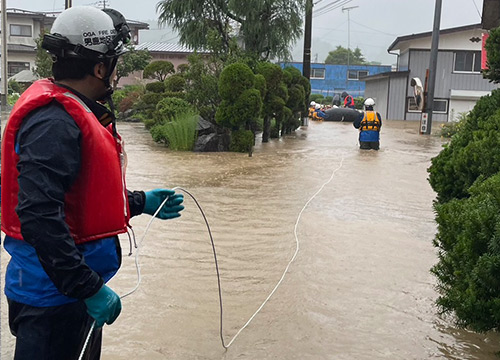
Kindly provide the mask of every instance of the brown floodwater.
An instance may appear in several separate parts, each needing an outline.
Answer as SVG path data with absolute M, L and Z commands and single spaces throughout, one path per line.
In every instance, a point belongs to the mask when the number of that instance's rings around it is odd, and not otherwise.
M 418 135 L 418 122 L 385 121 L 382 131 L 380 152 L 358 150 L 356 131 L 350 123 L 313 123 L 289 136 L 263 144 L 258 139 L 254 154 L 173 152 L 153 142 L 142 124 L 119 123 L 118 128 L 125 139 L 128 155 L 127 188 L 136 190 L 180 186 L 191 192 L 203 207 L 212 230 L 219 262 L 224 306 L 224 338 L 227 344 L 259 307 L 279 281 L 296 248 L 295 225 L 301 213 L 297 228 L 298 252 L 283 281 L 269 301 L 241 333 L 228 350 L 222 348 L 219 336 L 219 311 L 217 281 L 210 241 L 203 219 L 194 202 L 187 196 L 181 218 L 169 221 L 155 220 L 143 241 L 139 257 L 142 281 L 137 292 L 123 299 L 123 310 L 116 322 L 104 329 L 103 360 L 154 359 L 333 359 L 337 360 L 410 359 L 498 359 L 494 353 L 500 349 L 500 337 L 495 333 L 477 334 L 456 328 L 451 319 L 440 317 L 434 304 L 436 297 L 435 280 L 428 270 L 438 260 L 432 242 L 436 229 L 432 205 L 435 196 L 426 179 L 431 157 L 439 153 L 443 142 L 439 137 Z M 121 295 L 136 285 L 134 258 L 125 256 L 121 270 L 109 285 Z M 12 359 L 14 340 L 8 330 L 5 299 L 2 295 L 2 359 Z M 131 220 L 139 241 L 150 217 L 144 214 Z M 128 253 L 128 239 L 122 236 L 124 253 Z M 2 271 L 9 259 L 2 251 Z M 324 187 L 301 212 L 305 205 L 326 182 Z

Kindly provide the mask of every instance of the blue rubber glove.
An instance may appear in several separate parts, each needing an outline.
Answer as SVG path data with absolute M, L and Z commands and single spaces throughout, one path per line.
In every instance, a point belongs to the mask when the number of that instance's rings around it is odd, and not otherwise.
M 102 327 L 106 323 L 110 326 L 119 315 L 121 311 L 121 301 L 118 295 L 111 289 L 104 284 L 97 293 L 91 297 L 84 300 L 86 304 L 88 314 L 96 320 L 96 327 Z
M 145 191 L 146 198 L 143 213 L 146 213 L 150 215 L 154 215 L 158 208 L 164 200 L 168 197 L 168 199 L 163 206 L 156 216 L 157 218 L 164 219 L 171 219 L 179 217 L 182 214 L 178 213 L 183 210 L 185 206 L 179 205 L 183 202 L 184 198 L 183 194 L 175 194 L 175 191 L 170 189 L 156 189 L 146 192 Z

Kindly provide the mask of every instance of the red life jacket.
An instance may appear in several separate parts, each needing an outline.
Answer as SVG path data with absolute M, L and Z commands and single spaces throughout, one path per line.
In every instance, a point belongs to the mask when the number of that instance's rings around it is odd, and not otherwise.
M 355 105 L 355 103 L 353 97 L 350 95 L 346 96 L 346 97 L 344 101 L 344 106 L 347 107 L 351 106 L 354 107 Z
M 46 105 L 54 100 L 60 103 L 74 120 L 82 132 L 81 153 L 81 169 L 77 178 L 65 196 L 64 208 L 65 220 L 68 225 L 71 235 L 77 244 L 112 236 L 126 232 L 129 218 L 129 212 L 124 171 L 122 171 L 123 153 L 120 139 L 112 135 L 111 124 L 106 128 L 102 126 L 88 107 L 77 96 L 66 89 L 58 86 L 48 79 L 37 81 L 25 91 L 15 105 L 6 126 L 2 140 L 1 175 L 1 229 L 8 235 L 17 239 L 22 239 L 20 221 L 15 211 L 18 201 L 19 186 L 17 165 L 19 158 L 15 151 L 16 136 L 24 118 L 35 109 Z

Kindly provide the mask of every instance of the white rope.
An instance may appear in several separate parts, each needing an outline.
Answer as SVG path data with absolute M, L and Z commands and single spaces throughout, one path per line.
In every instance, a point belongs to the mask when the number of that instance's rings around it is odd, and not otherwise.
M 314 198 L 332 181 L 337 171 L 343 167 L 344 156 L 342 156 L 339 166 L 333 170 L 330 177 L 309 199 L 300 211 L 294 226 L 294 234 L 296 245 L 295 252 L 285 268 L 281 277 L 270 293 L 258 308 L 242 327 L 240 328 L 226 346 L 223 336 L 223 312 L 221 291 L 220 278 L 215 248 L 209 224 L 201 207 L 193 195 L 186 190 L 180 187 L 175 187 L 171 190 L 181 190 L 190 196 L 194 200 L 200 211 L 205 221 L 210 237 L 212 245 L 218 281 L 220 312 L 220 336 L 222 345 L 225 349 L 229 348 L 240 334 L 251 322 L 262 309 L 276 291 L 283 281 L 288 270 L 298 254 L 299 248 L 299 242 L 297 233 L 297 229 L 303 212 Z M 135 257 L 135 261 L 137 276 L 137 282 L 135 288 L 119 297 L 124 298 L 132 294 L 138 289 L 142 280 L 140 271 L 139 258 L 139 251 L 143 241 L 152 223 L 156 218 L 156 216 L 168 199 L 168 196 L 160 205 L 149 221 L 137 245 Z M 93 331 L 95 325 L 94 321 L 89 332 L 79 358 L 81 360 Z
M 342 165 L 343 165 L 344 157 L 342 157 L 340 164 L 332 173 L 328 181 L 325 182 L 311 197 L 306 203 L 300 211 L 295 224 L 294 229 L 294 234 L 296 242 L 296 249 L 291 259 L 287 265 L 281 277 L 278 282 L 270 293 L 264 301 L 255 312 L 243 326 L 236 334 L 228 344 L 227 346 L 223 345 L 227 350 L 238 336 L 250 323 L 265 305 L 272 296 L 276 291 L 281 284 L 290 266 L 295 259 L 298 253 L 299 249 L 299 242 L 297 234 L 297 230 L 299 222 L 303 212 L 309 204 L 323 189 L 327 185 L 331 182 L 336 172 L 341 169 Z

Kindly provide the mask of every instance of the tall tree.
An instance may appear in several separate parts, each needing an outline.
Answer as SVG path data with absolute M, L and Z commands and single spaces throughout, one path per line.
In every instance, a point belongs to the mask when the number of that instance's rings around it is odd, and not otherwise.
M 363 56 L 360 49 L 357 47 L 354 51 L 350 49 L 347 49 L 341 46 L 337 46 L 335 50 L 330 51 L 325 61 L 326 64 L 336 64 L 334 65 L 343 64 L 348 64 L 348 53 L 349 55 L 349 64 L 354 65 L 363 65 L 367 63 Z
M 127 76 L 135 71 L 144 70 L 149 63 L 151 59 L 151 55 L 148 50 L 135 50 L 133 45 L 127 46 L 128 50 L 125 54 L 121 56 L 118 62 L 116 76 L 113 82 L 113 87 L 115 90 L 117 86 L 120 79 Z
M 33 73 L 40 78 L 46 78 L 52 76 L 52 67 L 53 61 L 51 55 L 44 49 L 41 46 L 44 34 L 42 33 L 39 38 L 35 40 L 36 45 L 36 49 L 35 66 L 33 69 Z
M 210 34 L 218 33 L 219 49 L 223 52 L 229 52 L 234 41 L 242 45 L 248 51 L 263 59 L 274 57 L 288 57 L 290 45 L 301 35 L 303 0 L 248 0 L 244 1 L 226 0 L 163 0 L 158 3 L 159 23 L 172 25 L 180 33 L 180 42 L 195 49 L 204 48 L 212 49 L 213 44 L 209 40 Z

